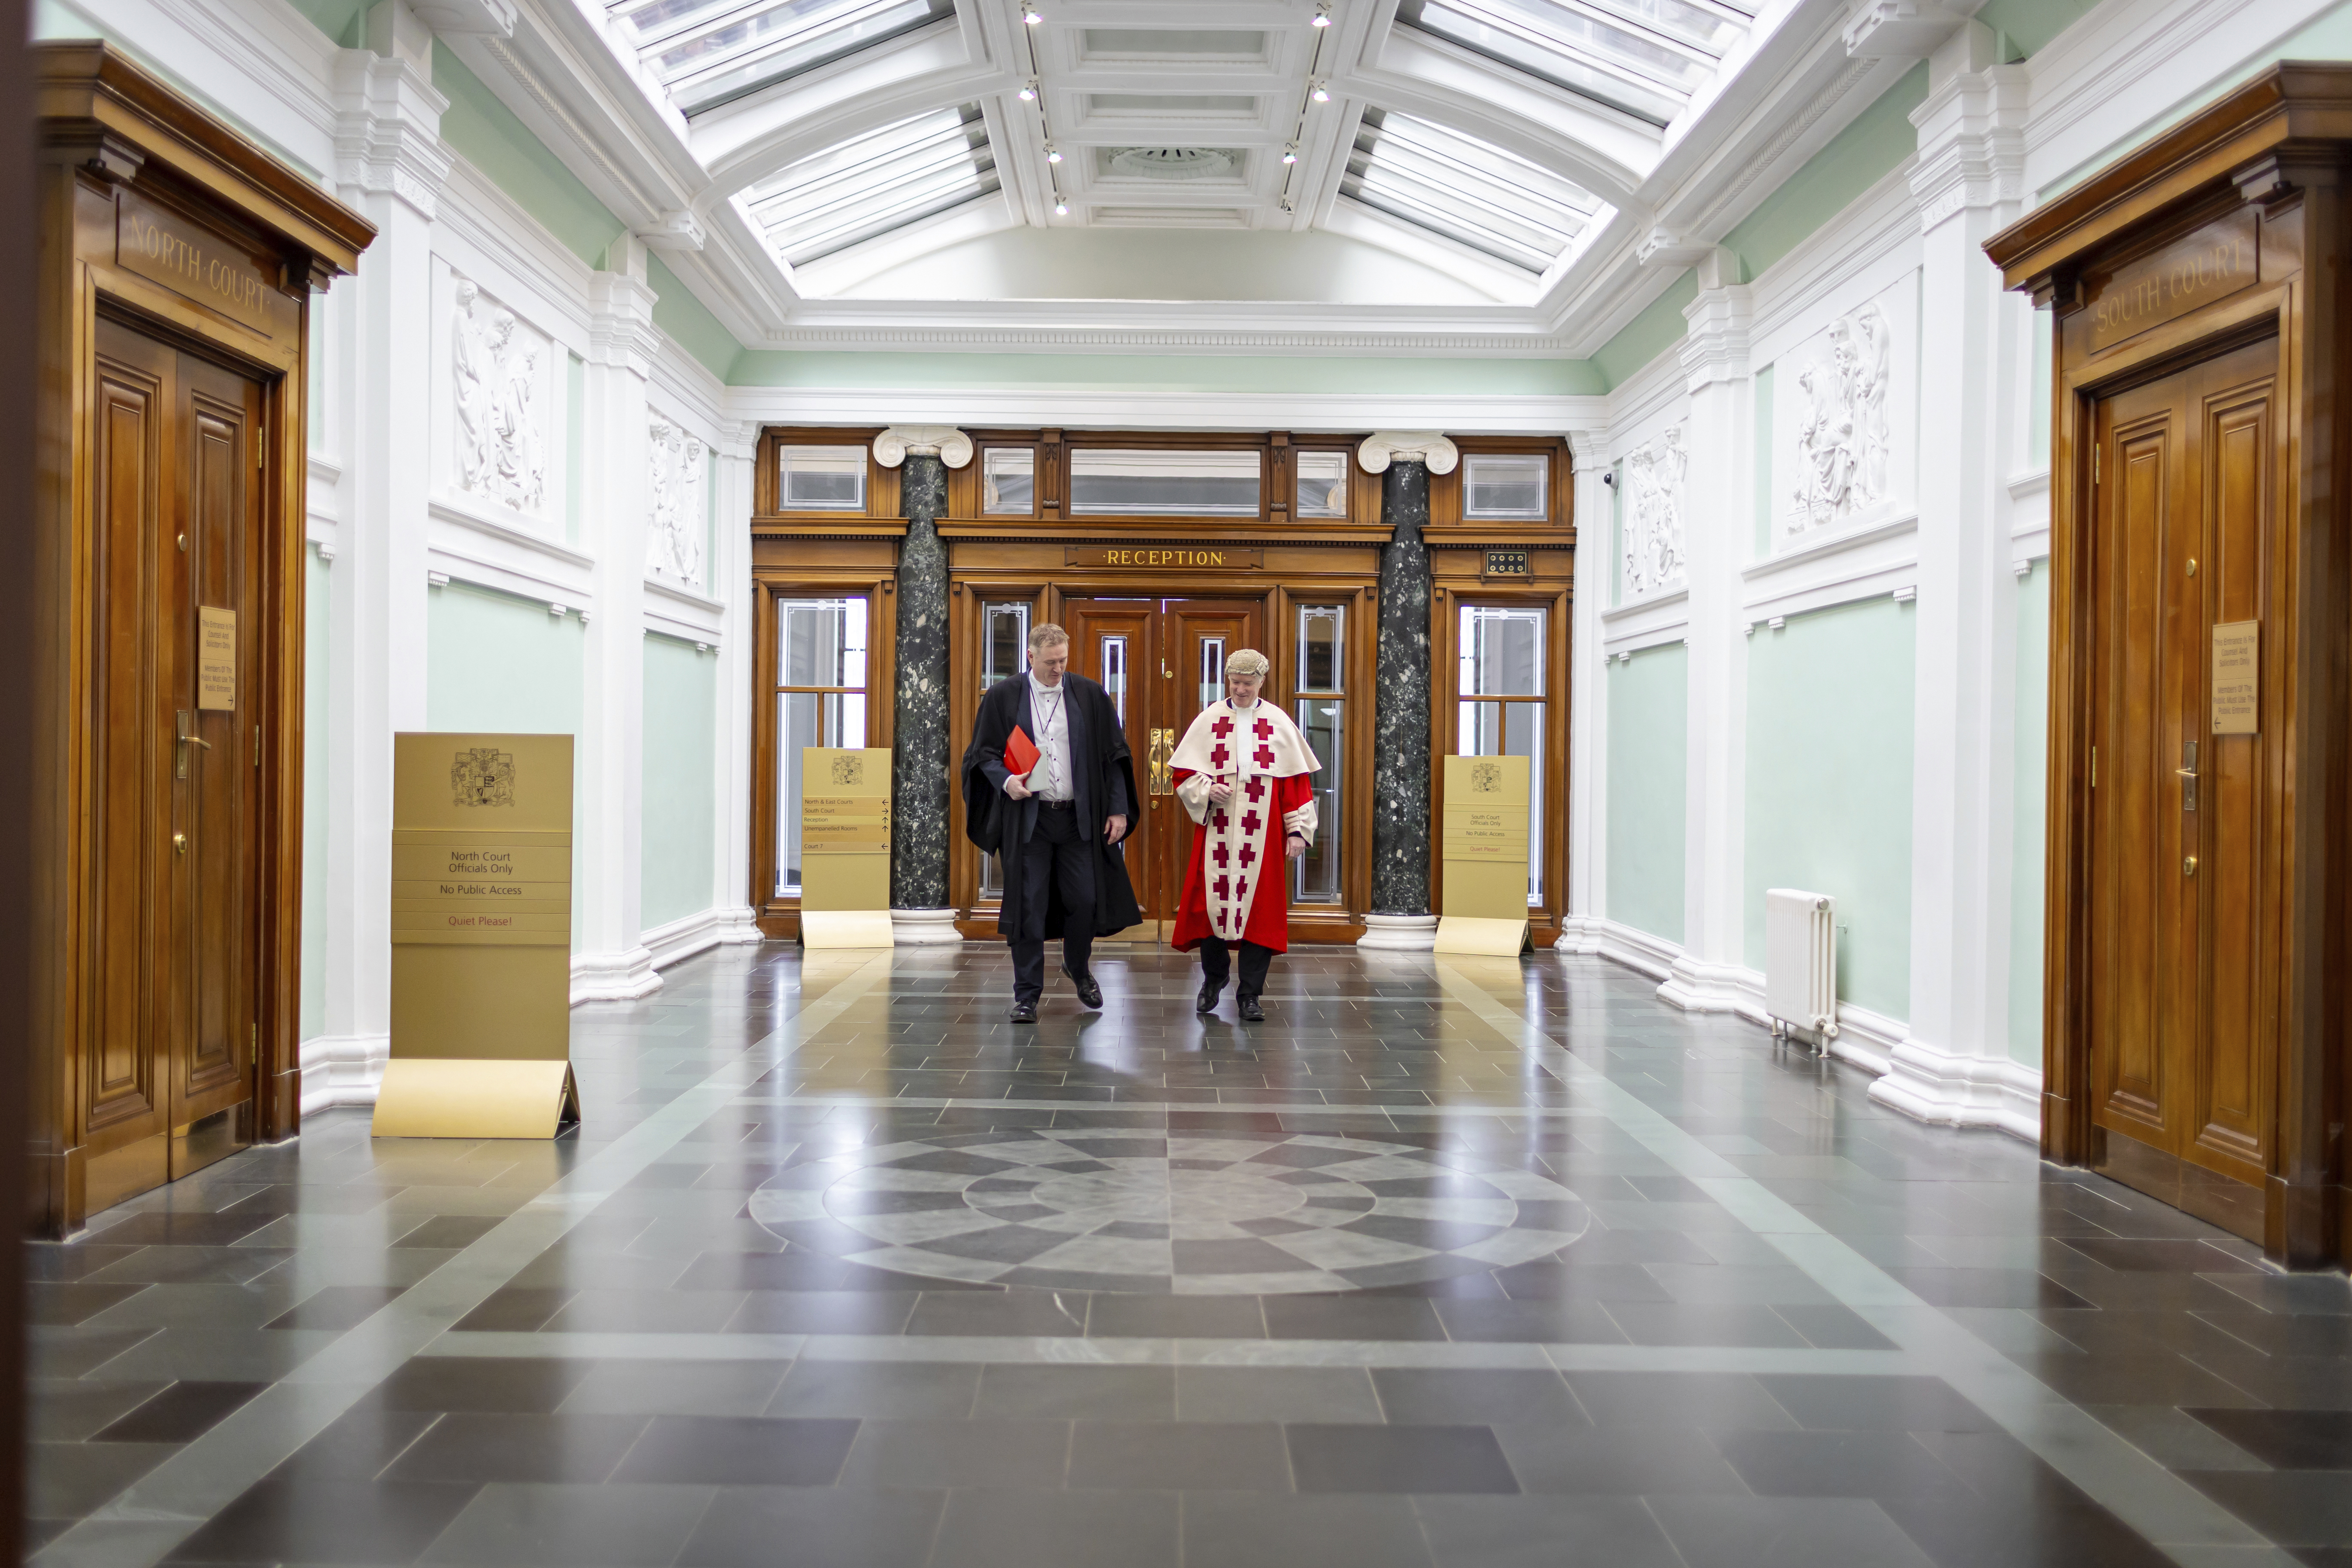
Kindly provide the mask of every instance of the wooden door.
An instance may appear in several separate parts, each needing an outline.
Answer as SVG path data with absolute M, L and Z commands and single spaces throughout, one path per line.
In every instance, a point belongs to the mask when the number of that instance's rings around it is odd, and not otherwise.
M 2103 400 L 2096 409 L 2094 532 L 2090 559 L 2093 780 L 2090 808 L 2092 1120 L 2107 1136 L 2109 1173 L 2179 1202 L 2182 1182 L 2210 1184 L 2200 1172 L 2259 1187 L 2271 1149 L 2275 1096 L 2276 963 L 2264 956 L 2284 883 L 2274 847 L 2283 801 L 2273 725 L 2257 712 L 2254 733 L 2215 733 L 2212 680 L 2215 630 L 2275 625 L 2269 586 L 2280 467 L 2275 342 L 2265 341 Z M 2261 1215 L 2258 1193 L 2195 1205 L 2229 1223 Z
M 91 690 L 89 752 L 99 805 L 83 891 L 92 910 L 89 1045 L 79 1089 L 91 1210 L 220 1158 L 249 1141 L 256 1027 L 257 729 L 253 721 L 257 482 L 262 389 L 256 381 L 108 321 L 99 323 L 92 414 Z
M 1263 648 L 1263 605 L 1255 601 L 1191 599 L 1068 599 L 1062 613 L 1073 640 L 1072 668 L 1103 684 L 1121 706 L 1139 787 L 1145 796 L 1126 864 L 1146 921 L 1173 921 L 1193 841 L 1190 823 L 1166 779 L 1166 760 L 1202 707 L 1223 694 L 1224 658 L 1244 647 Z

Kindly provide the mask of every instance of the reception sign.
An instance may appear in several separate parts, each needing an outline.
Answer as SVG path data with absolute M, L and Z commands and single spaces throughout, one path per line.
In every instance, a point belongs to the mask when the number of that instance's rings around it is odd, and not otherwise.
M 391 902 L 391 1054 L 373 1118 L 377 1136 L 551 1137 L 579 1112 L 569 1061 L 573 737 L 568 735 L 412 733 L 396 735 Z
M 1448 756 L 1444 759 L 1444 801 L 1442 842 L 1443 908 L 1435 946 L 1436 952 L 1515 955 L 1529 947 L 1527 913 L 1530 764 L 1525 756 Z
M 804 947 L 890 947 L 893 942 L 889 915 L 891 752 L 887 749 L 844 749 L 812 747 L 802 750 L 801 933 Z

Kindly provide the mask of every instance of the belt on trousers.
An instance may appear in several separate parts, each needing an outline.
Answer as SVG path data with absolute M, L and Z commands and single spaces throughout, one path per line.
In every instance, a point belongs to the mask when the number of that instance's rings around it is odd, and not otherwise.
M 1038 803 L 1041 807 L 1047 810 L 1068 811 L 1074 809 L 1075 804 L 1073 800 L 1050 800 L 1040 797 Z

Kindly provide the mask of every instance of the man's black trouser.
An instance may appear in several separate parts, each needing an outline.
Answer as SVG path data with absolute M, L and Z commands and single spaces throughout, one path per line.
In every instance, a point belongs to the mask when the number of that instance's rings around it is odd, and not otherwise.
M 1095 921 L 1094 847 L 1083 832 L 1076 810 L 1068 806 L 1057 808 L 1040 801 L 1034 832 L 1022 857 L 1024 933 L 1008 939 L 1014 965 L 1014 1001 L 1034 1005 L 1041 995 L 1045 978 L 1044 950 L 1045 914 L 1050 890 L 1057 889 L 1066 919 L 1062 933 L 1065 966 L 1076 975 L 1088 975 Z
M 1237 942 L 1241 951 L 1238 997 L 1245 999 L 1261 995 L 1275 950 L 1244 939 Z M 1223 987 L 1231 973 L 1229 945 L 1223 938 L 1206 934 L 1199 942 L 1203 979 Z

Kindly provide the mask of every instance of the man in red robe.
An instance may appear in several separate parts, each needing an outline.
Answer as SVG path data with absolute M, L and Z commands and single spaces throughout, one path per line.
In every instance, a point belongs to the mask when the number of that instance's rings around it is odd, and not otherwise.
M 1318 826 L 1310 777 L 1321 765 L 1289 715 L 1258 697 L 1270 666 L 1263 654 L 1244 649 L 1230 656 L 1224 664 L 1227 695 L 1200 712 L 1171 758 L 1177 795 L 1195 825 L 1193 846 L 1171 942 L 1178 951 L 1201 950 L 1203 979 L 1195 1012 L 1210 1014 L 1231 973 L 1231 947 L 1241 948 L 1237 1008 L 1243 1021 L 1264 1020 L 1260 998 L 1273 954 L 1287 949 L 1287 864 L 1301 858 Z

